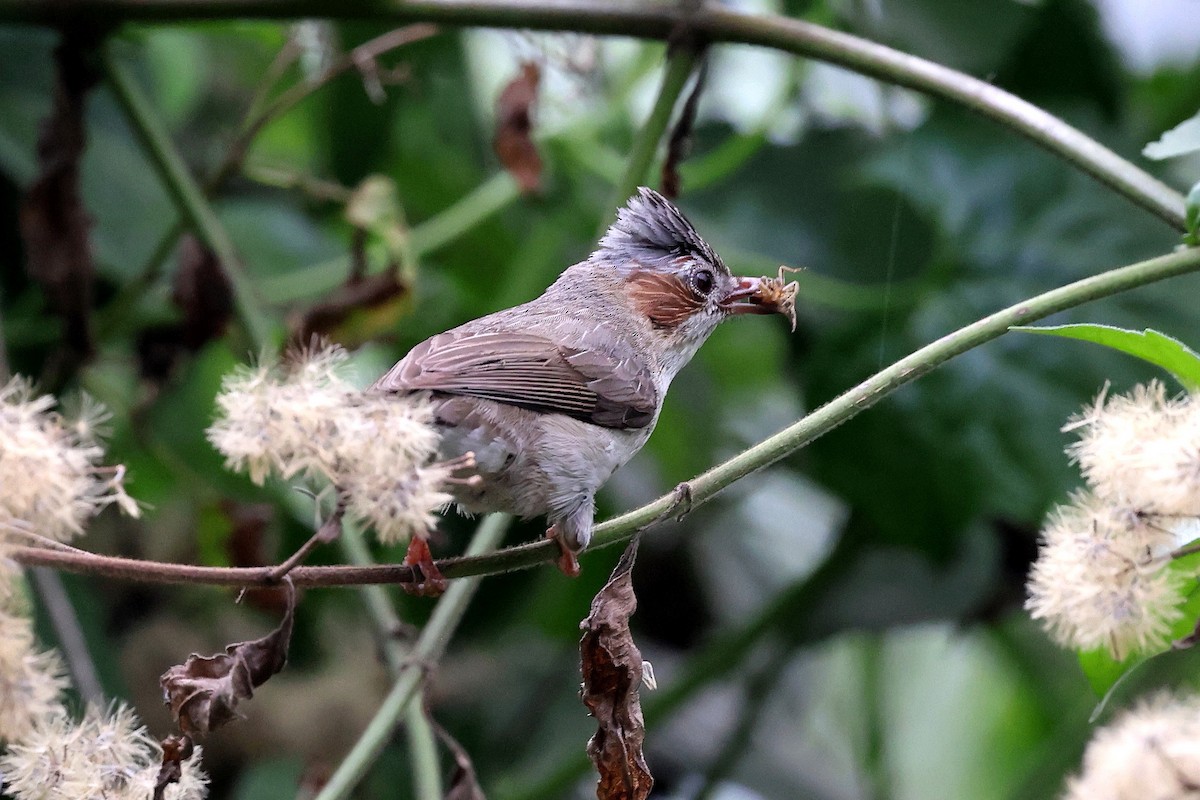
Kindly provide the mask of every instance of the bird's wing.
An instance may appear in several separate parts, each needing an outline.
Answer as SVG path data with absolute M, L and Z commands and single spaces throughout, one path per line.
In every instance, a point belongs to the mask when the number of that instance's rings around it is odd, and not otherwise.
M 648 368 L 632 357 L 621 358 L 604 349 L 590 346 L 586 339 L 577 348 L 558 345 L 544 337 L 524 332 L 472 332 L 459 329 L 436 335 L 418 345 L 375 384 L 376 389 L 395 392 L 428 390 L 447 394 L 477 397 L 541 411 L 563 414 L 601 426 L 618 429 L 643 428 L 651 423 L 658 405 L 658 393 Z

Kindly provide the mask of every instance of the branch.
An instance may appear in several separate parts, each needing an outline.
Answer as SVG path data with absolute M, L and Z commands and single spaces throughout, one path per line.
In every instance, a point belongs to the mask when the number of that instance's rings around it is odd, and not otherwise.
M 625 171 L 615 188 L 609 208 L 615 209 L 621 207 L 645 180 L 657 152 L 661 140 L 670 122 L 674 108 L 702 54 L 701 49 L 686 43 L 675 47 L 669 52 L 659 92 L 651 111 L 636 138 L 627 160 Z M 609 221 L 606 215 L 601 232 L 607 227 Z
M 422 702 L 410 702 L 405 717 L 405 722 L 415 797 L 419 800 L 441 800 L 443 792 L 436 740 Z M 393 680 L 399 681 L 409 667 L 413 656 L 399 638 L 403 623 L 385 589 L 378 585 L 367 585 L 359 589 L 389 671 Z M 350 563 L 363 565 L 373 563 L 362 533 L 357 527 L 345 524 L 339 541 L 343 555 Z
M 687 482 L 692 507 L 707 501 L 727 486 L 788 456 L 857 415 L 891 393 L 951 359 L 1004 334 L 1011 325 L 1025 324 L 1082 304 L 1154 282 L 1200 270 L 1200 248 L 1191 248 L 1101 273 L 1055 289 L 1008 307 L 947 335 L 905 357 L 771 437 Z M 13 546 L 5 551 L 10 558 L 27 565 L 50 566 L 69 571 L 137 581 L 238 586 L 272 585 L 275 567 L 219 568 L 143 561 L 72 551 Z M 447 578 L 488 575 L 526 568 L 555 559 L 558 546 L 546 539 L 480 556 L 469 555 L 438 561 L 438 567 Z M 295 585 L 317 587 L 410 582 L 416 579 L 411 568 L 401 565 L 298 567 L 290 573 Z M 663 520 L 678 508 L 678 492 L 672 492 L 646 505 L 596 526 L 592 548 L 614 545 Z
M 453 25 L 569 31 L 666 40 L 684 30 L 697 39 L 715 43 L 740 43 L 768 47 L 834 64 L 967 107 L 1021 134 L 1090 175 L 1180 231 L 1185 231 L 1185 205 L 1182 195 L 1120 156 L 1046 111 L 984 81 L 918 57 L 851 35 L 779 15 L 755 15 L 709 5 L 698 10 L 648 3 L 613 4 L 610 0 L 396 0 L 379 2 L 338 4 L 323 0 L 219 0 L 72 0 L 71 4 L 51 0 L 0 0 L 0 22 L 21 22 L 48 25 L 110 23 L 115 21 L 176 22 L 217 18 L 299 19 L 317 16 L 381 20 L 394 23 L 423 21 Z
M 317 796 L 315 800 L 339 800 L 349 795 L 384 749 L 397 722 L 413 700 L 424 681 L 426 672 L 440 657 L 480 582 L 480 577 L 454 582 L 438 601 L 429 620 L 423 629 L 399 678 L 360 738 Z M 468 547 L 467 554 L 480 555 L 496 548 L 503 537 L 511 518 L 502 514 L 492 514 L 479 525 Z
M 198 236 L 216 255 L 231 283 L 238 315 L 256 351 L 266 349 L 272 340 L 269 323 L 233 243 L 169 135 L 165 125 L 133 78 L 107 47 L 103 56 L 104 69 L 116 97 L 158 171 L 162 181 L 175 202 L 182 217 L 187 220 Z

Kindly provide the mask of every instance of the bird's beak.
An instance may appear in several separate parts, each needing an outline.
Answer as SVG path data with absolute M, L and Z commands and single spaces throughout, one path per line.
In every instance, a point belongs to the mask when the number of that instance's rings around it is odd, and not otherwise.
M 723 308 L 730 314 L 759 314 L 784 313 L 776 299 L 765 297 L 763 291 L 764 282 L 762 278 L 754 277 L 740 277 L 738 287 L 726 299 L 722 304 Z
M 778 277 L 739 277 L 738 287 L 728 296 L 723 304 L 725 311 L 730 314 L 766 314 L 777 313 L 786 317 L 791 324 L 791 329 L 795 332 L 796 324 L 795 302 L 798 286 L 797 282 L 784 283 L 784 273 L 793 269 L 781 266 Z

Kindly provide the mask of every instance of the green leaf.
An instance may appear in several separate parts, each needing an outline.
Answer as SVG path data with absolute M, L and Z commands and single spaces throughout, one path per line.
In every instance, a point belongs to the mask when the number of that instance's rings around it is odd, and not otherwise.
M 1112 656 L 1106 647 L 1082 652 L 1078 655 L 1080 665 L 1096 697 L 1105 698 L 1118 681 L 1144 659 L 1139 656 L 1119 661 Z
M 1186 199 L 1186 234 L 1184 238 L 1185 243 L 1191 246 L 1200 246 L 1200 182 L 1197 182 L 1191 189 Z
M 1200 150 L 1200 113 L 1199 113 L 1163 133 L 1159 139 L 1146 145 L 1142 152 L 1145 157 L 1155 160 L 1162 160 L 1176 157 Z
M 1141 332 L 1097 324 L 1069 324 L 1065 325 L 1044 327 L 1028 326 L 1013 326 L 1010 330 L 1058 336 L 1097 343 L 1134 356 L 1165 369 L 1189 391 L 1200 391 L 1200 355 L 1178 340 L 1152 329 L 1146 329 Z

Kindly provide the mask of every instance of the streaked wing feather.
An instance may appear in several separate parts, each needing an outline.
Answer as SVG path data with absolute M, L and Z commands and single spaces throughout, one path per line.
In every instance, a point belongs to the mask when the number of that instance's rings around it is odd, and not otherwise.
M 602 349 L 599 334 L 586 337 L 580 348 L 565 348 L 537 335 L 514 332 L 473 333 L 459 329 L 434 336 L 418 345 L 374 385 L 385 391 L 430 391 L 483 398 L 517 406 L 564 414 L 605 427 L 622 429 L 646 427 L 653 419 L 658 404 L 657 391 L 648 370 L 633 358 L 619 358 Z

